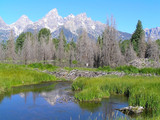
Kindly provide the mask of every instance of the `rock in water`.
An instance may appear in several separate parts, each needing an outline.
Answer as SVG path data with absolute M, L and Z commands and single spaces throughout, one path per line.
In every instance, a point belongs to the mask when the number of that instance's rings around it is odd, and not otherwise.
M 116 109 L 118 110 L 125 114 L 139 114 L 143 112 L 144 108 L 140 106 L 132 107 L 134 106 L 128 106 L 130 107 L 125 107 L 120 109 Z

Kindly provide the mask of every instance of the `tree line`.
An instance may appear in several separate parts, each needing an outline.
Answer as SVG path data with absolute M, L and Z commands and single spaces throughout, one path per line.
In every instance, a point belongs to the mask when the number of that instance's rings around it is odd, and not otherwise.
M 23 33 L 15 40 L 14 36 L 13 31 L 11 31 L 9 40 L 0 44 L 0 62 L 12 61 L 23 64 L 27 64 L 37 62 L 43 62 L 44 64 L 49 63 L 60 66 L 81 67 L 97 67 L 110 66 L 114 67 L 124 65 L 129 62 L 135 59 L 140 58 L 147 58 L 159 62 L 159 47 L 158 45 L 160 42 L 151 41 L 153 40 L 150 36 L 146 42 L 145 39 L 145 34 L 140 20 L 138 21 L 135 32 L 133 34 L 130 40 L 118 41 L 118 31 L 116 30 L 116 26 L 115 21 L 112 16 L 111 20 L 107 20 L 106 27 L 102 35 L 98 37 L 97 41 L 92 40 L 88 35 L 87 31 L 83 30 L 82 34 L 78 38 L 75 43 L 73 39 L 68 43 L 66 39 L 62 29 L 58 38 L 52 38 L 50 30 L 46 28 L 41 29 L 39 32 L 35 32 L 33 33 L 29 32 Z

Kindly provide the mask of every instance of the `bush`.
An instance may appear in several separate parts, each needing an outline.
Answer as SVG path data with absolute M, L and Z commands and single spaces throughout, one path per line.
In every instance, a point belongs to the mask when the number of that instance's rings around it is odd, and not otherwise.
M 75 59 L 74 61 L 73 59 L 72 64 L 76 65 L 78 63 Z
M 139 69 L 133 66 L 122 66 L 115 68 L 115 70 L 120 71 L 122 71 L 128 74 L 133 73 L 139 73 Z
M 105 67 L 100 67 L 96 69 L 99 71 L 106 71 L 107 72 L 114 71 L 114 69 L 109 66 L 103 66 Z
M 153 74 L 160 75 L 160 68 L 143 68 L 139 70 L 140 73 L 147 74 Z

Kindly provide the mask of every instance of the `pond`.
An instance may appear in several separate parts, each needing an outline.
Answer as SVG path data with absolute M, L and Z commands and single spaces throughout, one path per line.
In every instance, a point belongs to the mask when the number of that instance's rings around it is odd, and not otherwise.
M 72 92 L 71 87 L 72 82 L 48 82 L 50 83 L 45 83 L 41 84 L 33 85 L 18 87 L 13 88 L 12 90 L 4 95 L 0 95 L 0 120 L 86 120 L 90 119 L 93 120 L 98 119 L 96 120 L 116 119 L 120 117 L 126 117 L 127 119 L 131 119 L 131 117 L 124 114 L 114 109 L 125 107 L 128 106 L 128 101 L 126 97 L 118 95 L 113 95 L 109 98 L 108 99 L 104 99 L 100 102 L 97 103 L 93 102 L 79 102 L 75 100 L 74 99 L 74 92 Z

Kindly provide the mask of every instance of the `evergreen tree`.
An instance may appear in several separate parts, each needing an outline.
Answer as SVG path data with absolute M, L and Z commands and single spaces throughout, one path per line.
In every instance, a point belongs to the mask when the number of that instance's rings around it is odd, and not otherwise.
M 144 34 L 144 31 L 142 25 L 142 23 L 139 19 L 138 21 L 135 32 L 133 34 L 131 38 L 131 40 L 133 47 L 137 54 L 139 51 L 139 45 L 140 41 L 139 43 L 141 36 L 142 38 L 142 34 Z
M 130 40 L 124 40 L 122 41 L 121 42 L 120 40 L 119 45 L 121 49 L 122 54 L 124 55 L 126 51 L 127 53 L 126 49 L 127 51 L 127 49 L 130 45 Z
M 51 34 L 50 30 L 46 28 L 43 28 L 39 31 L 38 36 L 38 41 L 39 39 L 39 42 L 42 37 L 46 37 L 47 39 L 46 39 L 48 43 L 48 41 L 49 39 Z
M 33 34 L 31 32 L 27 32 L 25 33 L 21 33 L 17 39 L 16 40 L 16 52 L 18 52 L 18 50 L 21 50 L 23 46 L 23 44 L 25 40 L 27 35 L 30 35 L 32 38 Z

